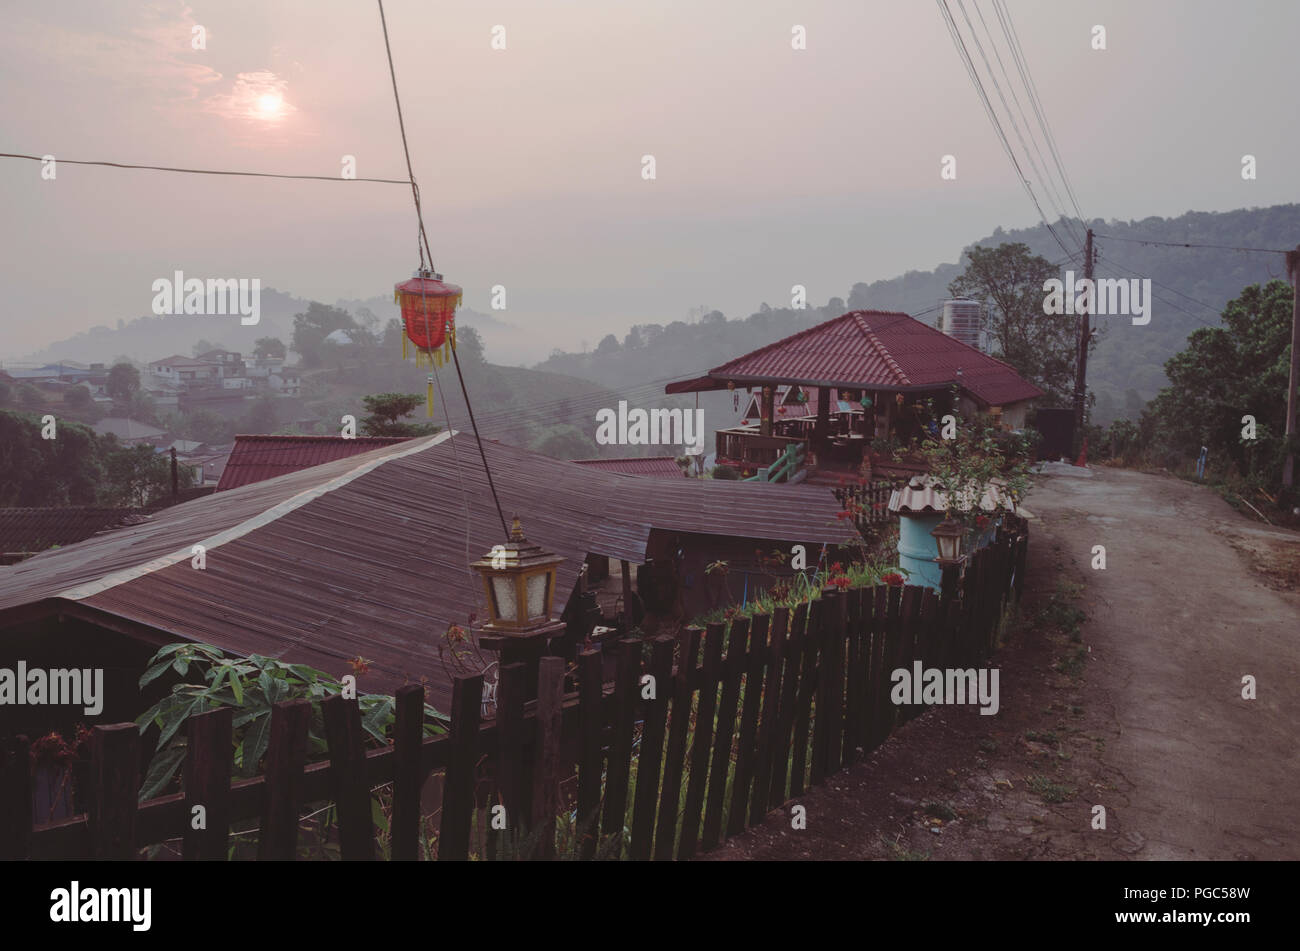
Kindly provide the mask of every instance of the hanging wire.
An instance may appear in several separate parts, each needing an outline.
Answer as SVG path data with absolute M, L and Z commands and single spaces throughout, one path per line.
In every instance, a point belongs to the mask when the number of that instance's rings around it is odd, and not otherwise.
M 419 191 L 413 171 L 402 111 L 382 0 L 377 0 L 399 124 L 405 159 L 407 166 L 419 228 L 419 236 L 423 246 L 422 250 L 428 253 L 428 271 L 437 279 L 441 279 L 436 273 L 423 219 Z M 509 541 L 510 533 L 487 459 L 455 348 L 451 346 L 451 351 L 458 378 L 490 490 L 501 524 L 505 539 Z M 425 255 L 420 253 L 421 277 L 425 276 Z M 426 332 L 428 328 L 428 310 L 425 306 Z M 448 438 L 454 441 L 454 435 Z

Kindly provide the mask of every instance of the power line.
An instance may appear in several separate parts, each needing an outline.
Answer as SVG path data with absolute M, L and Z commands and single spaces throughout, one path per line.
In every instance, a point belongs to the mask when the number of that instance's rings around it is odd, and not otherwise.
M 976 69 L 972 58 L 946 0 L 935 0 L 949 30 L 959 57 L 997 135 L 1021 182 L 1049 233 L 1067 255 L 1071 252 L 1049 222 L 1013 151 Z
M 419 229 L 419 238 L 429 255 L 429 267 L 433 266 L 432 253 L 429 247 L 422 215 L 418 189 L 415 182 L 409 151 L 388 34 L 382 0 L 377 0 L 398 118 L 400 132 L 410 180 Z M 490 490 L 498 513 L 505 538 L 510 539 L 510 530 L 506 522 L 472 409 L 470 398 L 466 388 L 456 348 L 452 346 L 451 351 L 458 378 Z M 422 273 L 424 269 L 424 255 L 422 251 L 420 258 Z
M 1270 253 L 1285 254 L 1289 252 L 1285 249 L 1272 249 L 1183 242 L 1168 242 L 1149 239 L 1145 239 L 1096 234 L 1098 238 L 1158 246 L 1190 248 L 1202 248 L 1257 253 Z
M 298 180 L 312 180 L 336 182 L 365 182 L 404 185 L 415 183 L 402 180 L 375 178 L 346 178 L 334 176 L 287 174 L 161 166 L 103 161 L 79 160 L 55 158 L 56 164 L 111 167 L 120 169 L 153 170 L 177 173 Z M 0 153 L 0 158 L 9 158 L 30 160 L 40 162 L 46 161 L 46 157 L 16 153 Z

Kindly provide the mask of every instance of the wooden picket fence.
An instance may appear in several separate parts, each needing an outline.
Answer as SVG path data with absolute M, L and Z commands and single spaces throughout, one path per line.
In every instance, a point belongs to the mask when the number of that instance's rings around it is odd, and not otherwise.
M 602 856 L 611 840 L 631 859 L 686 859 L 715 847 L 871 751 L 921 708 L 891 703 L 889 672 L 920 660 L 925 667 L 968 668 L 982 665 L 993 648 L 1004 605 L 1021 593 L 1027 548 L 1025 523 L 1014 519 L 959 572 L 948 569 L 943 596 L 921 586 L 883 586 L 837 593 L 770 614 L 683 630 L 679 635 L 617 641 L 614 680 L 604 683 L 601 650 L 579 652 L 574 691 L 562 657 L 541 658 L 535 700 L 528 699 L 527 667 L 517 663 L 501 668 L 495 719 L 481 717 L 482 675 L 455 679 L 448 733 L 424 738 L 424 688 L 410 685 L 397 691 L 394 735 L 388 749 L 366 750 L 357 704 L 335 696 L 322 701 L 329 760 L 306 764 L 311 707 L 304 699 L 274 705 L 264 775 L 232 782 L 232 710 L 220 709 L 191 718 L 181 792 L 137 804 L 140 733 L 132 723 L 98 727 L 92 733 L 88 814 L 32 828 L 32 776 L 25 737 L 0 743 L 0 858 L 134 858 L 143 846 L 180 839 L 185 859 L 226 859 L 231 824 L 257 819 L 259 859 L 294 859 L 305 808 L 324 802 L 337 806 L 337 845 L 344 860 L 377 857 L 371 790 L 391 783 L 390 854 L 394 860 L 421 857 L 421 789 L 435 771 L 444 774 L 436 858 L 466 860 L 482 841 L 488 854 L 553 858 L 557 817 L 576 814 L 580 857 Z M 205 828 L 193 829 L 196 805 L 206 812 Z M 506 831 L 485 831 L 492 812 Z

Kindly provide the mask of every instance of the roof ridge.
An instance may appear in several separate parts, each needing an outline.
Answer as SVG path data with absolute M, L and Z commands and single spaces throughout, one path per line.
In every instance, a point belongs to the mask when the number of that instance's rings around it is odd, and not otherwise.
M 879 339 L 875 332 L 865 320 L 865 315 L 869 313 L 883 313 L 875 311 L 855 311 L 845 316 L 852 316 L 858 327 L 865 335 L 877 354 L 896 375 L 899 379 L 901 385 L 911 385 L 911 380 L 888 350 Z M 916 320 L 909 315 L 901 314 L 909 319 Z
M 316 484 L 227 529 L 194 542 L 189 546 L 147 562 L 106 574 L 93 581 L 86 582 L 57 592 L 50 597 L 78 601 L 193 558 L 193 545 L 202 545 L 205 552 L 240 538 L 252 531 L 278 520 L 317 499 L 348 484 L 384 464 L 438 446 L 456 431 L 449 429 L 433 436 L 429 440 L 376 459 L 369 460 L 323 484 Z
M 723 370 L 727 366 L 754 357 L 774 347 L 786 345 L 811 333 L 823 330 L 836 322 L 845 320 L 858 314 L 873 313 L 909 316 L 900 312 L 874 311 L 850 311 L 779 339 L 740 356 L 731 359 L 722 364 L 707 371 L 706 376 L 710 376 L 716 372 Z

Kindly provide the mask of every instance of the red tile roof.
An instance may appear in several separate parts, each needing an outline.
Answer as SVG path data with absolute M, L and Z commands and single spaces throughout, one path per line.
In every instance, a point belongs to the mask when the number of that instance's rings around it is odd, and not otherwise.
M 635 458 L 572 460 L 577 464 L 605 471 L 633 475 L 675 479 L 684 479 L 683 471 L 677 464 L 674 456 L 659 456 Z
M 161 639 L 204 641 L 238 654 L 258 653 L 341 673 L 357 654 L 375 662 L 360 686 L 379 693 L 428 677 L 431 704 L 446 711 L 451 687 L 437 644 L 450 623 L 465 624 L 471 611 L 483 619 L 481 584 L 466 563 L 502 540 L 500 526 L 472 438 L 443 432 L 167 508 L 145 522 L 0 569 L 0 630 L 40 613 L 56 611 L 120 630 L 140 625 Z M 557 579 L 556 614 L 564 605 L 588 552 L 643 563 L 652 531 L 738 536 L 762 541 L 842 544 L 849 529 L 835 515 L 842 507 L 825 487 L 630 478 L 488 441 L 483 445 L 507 518 L 517 513 L 530 540 L 564 557 Z M 206 547 L 206 569 L 191 567 L 195 543 Z
M 340 436 L 286 435 L 237 435 L 235 444 L 221 473 L 216 492 L 224 491 L 370 451 L 376 448 L 406 441 L 410 437 L 375 437 L 363 436 L 347 439 Z
M 1004 363 L 902 312 L 853 311 L 768 345 L 709 371 L 707 377 L 669 385 L 665 391 L 672 393 L 708 388 L 701 381 L 776 382 L 884 390 L 911 391 L 941 388 L 955 383 L 985 405 L 1003 405 L 1042 396 L 1043 392 Z

